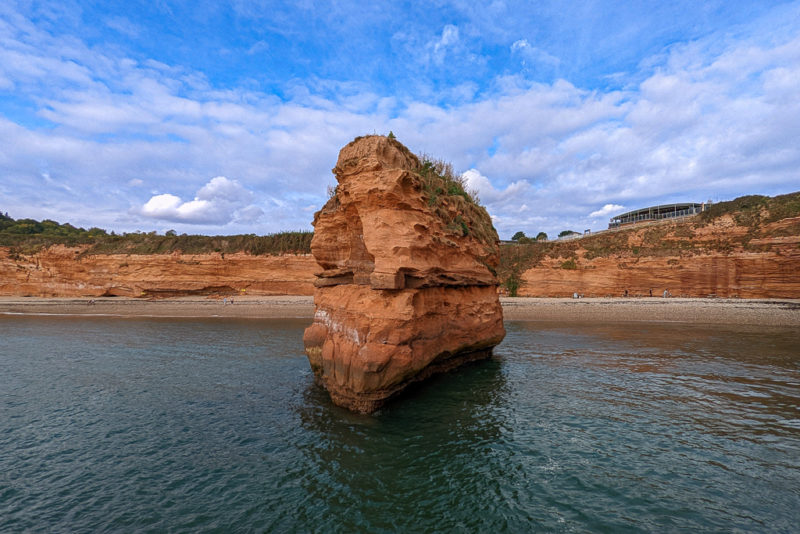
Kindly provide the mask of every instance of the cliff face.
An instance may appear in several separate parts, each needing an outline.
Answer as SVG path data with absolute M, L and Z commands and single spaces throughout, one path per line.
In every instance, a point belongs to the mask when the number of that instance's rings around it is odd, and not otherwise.
M 674 295 L 755 298 L 800 298 L 800 219 L 795 208 L 778 217 L 765 211 L 763 218 L 736 212 L 704 221 L 700 217 L 681 222 L 667 222 L 604 233 L 572 241 L 503 246 L 500 266 L 496 265 L 496 248 L 475 237 L 482 229 L 461 227 L 474 207 L 458 196 L 441 195 L 432 205 L 427 191 L 410 182 L 398 189 L 402 196 L 358 182 L 352 186 L 364 197 L 385 195 L 385 201 L 411 206 L 428 222 L 406 225 L 386 203 L 382 216 L 348 210 L 344 219 L 329 220 L 319 215 L 317 230 L 335 236 L 315 243 L 325 268 L 316 285 L 335 285 L 343 281 L 403 286 L 408 288 L 447 285 L 481 286 L 493 280 L 489 267 L 499 269 L 501 279 L 507 282 L 515 275 L 520 296 L 563 297 L 577 293 L 590 296 L 647 295 L 661 295 L 666 288 Z M 280 294 L 312 295 L 318 266 L 312 255 L 188 254 L 89 254 L 89 245 L 76 247 L 52 246 L 34 254 L 21 254 L 0 245 L 0 295 L 62 297 L 114 295 L 135 297 L 241 293 L 257 295 Z M 409 202 L 403 189 L 425 199 Z M 362 220 L 367 220 L 368 232 L 357 232 Z M 418 164 L 413 156 L 403 154 L 412 167 Z M 334 210 L 337 199 L 322 210 Z M 800 194 L 793 194 L 795 201 L 800 206 Z M 452 253 L 463 248 L 469 254 Z M 367 240 L 362 247 L 359 236 Z
M 53 246 L 33 255 L 10 254 L 9 248 L 0 247 L 0 295 L 19 296 L 69 297 L 118 296 L 136 297 L 149 296 L 176 296 L 198 294 L 233 294 L 266 295 L 284 294 L 313 295 L 313 274 L 318 266 L 311 255 L 256 256 L 243 253 L 229 254 L 136 254 L 83 255 L 88 247 Z
M 707 223 L 697 219 L 680 222 L 669 222 L 597 235 L 574 241 L 573 247 L 553 246 L 534 259 L 535 266 L 521 272 L 518 294 L 522 296 L 551 297 L 565 297 L 578 293 L 587 296 L 623 296 L 626 290 L 630 296 L 662 296 L 666 289 L 674 296 L 699 297 L 709 296 L 751 298 L 800 298 L 800 217 L 791 217 L 754 227 L 743 223 L 734 216 L 725 215 Z
M 334 172 L 338 181 L 336 193 L 315 217 L 315 234 L 310 248 L 323 271 L 317 274 L 314 323 L 305 331 L 304 344 L 316 380 L 328 390 L 334 403 L 359 412 L 372 412 L 411 383 L 475 359 L 488 357 L 505 335 L 493 267 L 497 265 L 497 238 L 486 211 L 474 204 L 457 184 L 440 180 L 428 163 L 420 163 L 404 146 L 386 137 L 372 136 L 357 139 L 342 149 Z

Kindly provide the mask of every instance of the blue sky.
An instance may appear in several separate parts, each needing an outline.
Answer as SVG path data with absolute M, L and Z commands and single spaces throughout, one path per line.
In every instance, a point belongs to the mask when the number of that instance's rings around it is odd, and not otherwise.
M 69 2 L 11 2 L 0 4 L 0 209 L 15 217 L 49 218 L 119 231 L 152 230 L 223 234 L 309 229 L 314 212 L 325 202 L 338 150 L 358 134 L 394 132 L 410 149 L 452 161 L 479 193 L 503 239 L 522 229 L 526 234 L 604 228 L 610 215 L 648 205 L 680 201 L 724 200 L 751 193 L 775 195 L 800 189 L 800 2 L 396 2 Z

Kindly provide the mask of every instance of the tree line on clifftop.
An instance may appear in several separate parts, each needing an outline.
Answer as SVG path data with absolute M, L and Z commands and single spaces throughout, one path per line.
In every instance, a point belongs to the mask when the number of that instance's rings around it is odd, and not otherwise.
M 51 220 L 38 221 L 28 218 L 15 220 L 6 213 L 0 213 L 0 246 L 10 247 L 12 254 L 30 254 L 53 245 L 78 246 L 88 246 L 83 254 L 168 254 L 176 251 L 189 254 L 242 252 L 257 255 L 310 254 L 310 244 L 313 233 L 308 231 L 289 231 L 265 235 L 245 234 L 225 236 L 213 236 L 178 234 L 171 229 L 161 236 L 155 232 L 138 232 L 118 234 L 94 227 L 87 230 L 67 223 L 62 224 Z

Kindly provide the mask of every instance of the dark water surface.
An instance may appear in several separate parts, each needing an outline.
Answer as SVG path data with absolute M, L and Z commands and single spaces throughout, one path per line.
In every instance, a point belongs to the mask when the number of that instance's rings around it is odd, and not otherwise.
M 637 532 L 698 531 L 797 532 L 800 521 L 800 333 L 787 329 L 744 329 L 664 324 L 569 326 L 507 322 L 508 335 L 492 359 L 429 382 L 374 416 L 356 416 L 333 406 L 314 384 L 300 342 L 307 320 L 187 320 L 0 316 L 0 532 L 188 532 L 209 531 L 420 532 L 443 531 L 502 532 Z

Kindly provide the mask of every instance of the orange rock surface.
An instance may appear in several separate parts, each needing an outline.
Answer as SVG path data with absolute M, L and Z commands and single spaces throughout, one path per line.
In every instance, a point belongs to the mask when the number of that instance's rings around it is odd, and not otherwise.
M 291 295 L 313 295 L 313 274 L 318 268 L 312 255 L 255 256 L 246 253 L 226 254 L 154 254 L 140 255 L 130 254 L 84 255 L 85 247 L 54 246 L 32 255 L 12 255 L 8 248 L 0 247 L 0 295 L 54 297 L 98 296 L 161 297 L 204 294 Z
M 323 270 L 317 274 L 314 323 L 306 330 L 303 343 L 317 381 L 328 390 L 334 403 L 365 414 L 375 410 L 409 384 L 475 359 L 488 357 L 505 335 L 493 268 L 497 265 L 497 238 L 486 211 L 467 201 L 463 195 L 425 192 L 425 184 L 418 172 L 421 162 L 400 143 L 381 136 L 360 137 L 341 150 L 334 172 L 338 181 L 336 193 L 315 216 L 312 253 Z
M 664 223 L 632 229 L 620 235 L 625 241 L 616 250 L 598 255 L 588 238 L 576 241 L 578 247 L 569 253 L 575 268 L 563 268 L 568 255 L 554 255 L 545 257 L 534 267 L 522 273 L 519 295 L 537 297 L 567 297 L 577 293 L 586 296 L 623 296 L 627 290 L 629 296 L 659 296 L 667 289 L 671 295 L 690 297 L 800 298 L 800 217 L 788 218 L 766 225 L 754 232 L 746 227 L 737 225 L 732 217 L 723 217 L 704 227 L 691 221 L 680 223 Z

